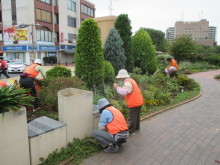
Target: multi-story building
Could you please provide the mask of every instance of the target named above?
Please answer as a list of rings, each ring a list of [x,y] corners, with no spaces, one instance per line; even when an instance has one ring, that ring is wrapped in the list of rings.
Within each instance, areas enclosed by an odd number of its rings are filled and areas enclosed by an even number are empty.
[[[169,42],[170,41],[174,40],[174,27],[169,27],[166,31],[166,38]]]
[[[3,55],[8,57],[8,59],[20,59],[27,64],[31,64],[35,58],[43,59],[43,57],[52,56],[57,56],[60,63],[73,63],[73,56],[76,42],[76,38],[81,21],[89,17],[94,17],[95,10],[95,6],[89,2],[84,0],[1,0],[0,7],[0,17],[1,25],[0,29],[3,36],[2,39],[2,51]]]
[[[210,26],[209,29],[208,33],[209,37],[209,39],[211,39],[215,41],[216,41],[216,36],[217,28],[213,26]]]
[[[177,38],[182,35],[188,35],[192,37],[193,41],[194,41],[198,44],[205,45],[211,45],[211,46],[216,44],[216,27],[211,26],[210,28],[209,26],[209,22],[205,19],[203,19],[199,21],[189,22],[178,21],[175,23],[175,27],[172,27],[168,29],[167,30],[166,36],[168,40],[172,41],[173,40],[168,37],[170,37],[169,34],[170,32],[173,36],[174,33],[174,37],[173,39]],[[169,31],[173,29],[172,33]]]

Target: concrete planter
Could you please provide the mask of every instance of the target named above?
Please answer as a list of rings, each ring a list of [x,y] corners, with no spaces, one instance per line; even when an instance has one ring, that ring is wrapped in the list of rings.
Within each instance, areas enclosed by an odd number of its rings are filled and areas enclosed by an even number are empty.
[[[0,164],[5,165],[30,165],[29,152],[28,138],[27,125],[26,113],[25,109],[23,109],[19,112],[5,112],[4,115],[4,119],[2,116],[3,114],[0,114]]]
[[[93,93],[90,91],[82,90],[74,88],[67,88],[58,92],[58,102],[59,120],[67,124],[67,143],[72,142],[73,138],[79,138],[81,139],[86,137],[87,136],[91,136],[91,133],[93,129]]]

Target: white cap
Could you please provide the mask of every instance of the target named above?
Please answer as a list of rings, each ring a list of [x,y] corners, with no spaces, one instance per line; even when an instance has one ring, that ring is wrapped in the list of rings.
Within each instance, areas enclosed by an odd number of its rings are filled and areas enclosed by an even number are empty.
[[[116,78],[129,78],[130,76],[129,77],[127,70],[123,69],[122,69],[118,72],[118,76],[117,74]]]
[[[40,59],[36,59],[35,58],[34,63],[41,64],[42,64],[42,61]]]
[[[98,105],[99,109],[101,109],[107,105],[109,105],[110,104],[106,98],[103,98],[98,101]]]

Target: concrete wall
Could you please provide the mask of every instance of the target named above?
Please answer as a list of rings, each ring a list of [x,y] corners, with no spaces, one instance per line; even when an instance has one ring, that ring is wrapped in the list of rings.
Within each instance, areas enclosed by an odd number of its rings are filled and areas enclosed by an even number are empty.
[[[58,102],[59,120],[67,124],[67,143],[72,141],[74,137],[75,138],[79,138],[81,139],[91,135],[93,128],[93,94],[91,91],[87,91],[74,88],[67,88],[58,92]]]
[[[7,112],[4,114],[4,118],[2,118],[2,114],[0,114],[0,164],[3,165],[30,165],[29,152],[28,139],[27,124],[26,113],[23,109],[21,113]]]
[[[30,151],[30,155],[31,165],[37,165],[41,163],[39,159],[42,158],[47,158],[49,154],[56,150],[57,149],[61,149],[62,147],[66,147],[67,143],[66,142],[66,126],[46,133],[32,138],[29,138]]]

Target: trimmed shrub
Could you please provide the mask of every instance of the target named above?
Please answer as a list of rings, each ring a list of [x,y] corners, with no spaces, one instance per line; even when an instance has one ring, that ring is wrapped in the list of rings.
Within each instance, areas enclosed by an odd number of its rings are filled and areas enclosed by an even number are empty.
[[[124,69],[125,67],[125,63],[126,59],[123,44],[123,42],[118,32],[115,28],[112,28],[109,33],[105,43],[104,50],[104,56],[105,60],[110,61],[112,65],[114,68],[116,75],[120,69]]]
[[[178,61],[189,60],[191,56],[192,56],[195,51],[195,44],[190,36],[186,35],[183,35],[175,39],[171,46],[171,48],[170,52],[173,57],[174,55],[174,58]]]
[[[136,32],[136,33],[132,38],[132,52],[134,59],[135,63],[135,67],[141,68],[143,74],[147,73],[152,74],[156,71],[157,67],[156,50],[149,35],[145,30],[141,29]]]
[[[124,47],[126,59],[126,63],[125,67],[127,70],[127,71],[131,72],[134,66],[134,61],[133,56],[131,52],[132,50],[131,43],[131,39],[132,31],[131,22],[127,14],[120,14],[117,18],[115,23],[115,27],[120,35],[120,36],[124,43],[123,47]]]
[[[61,66],[56,66],[54,67],[48,71],[46,72],[46,76],[47,78],[62,77],[71,77],[71,70],[65,67]]]
[[[103,63],[104,59],[101,42],[99,29],[97,24],[93,19],[89,18],[82,22],[82,23],[79,29],[79,31],[76,48],[75,65],[75,74],[86,83],[90,87],[98,86],[104,82],[104,78]]]
[[[39,91],[39,103],[42,110],[49,111],[54,111],[58,112],[58,92],[63,89],[68,88],[74,88],[85,89],[84,85],[85,85],[79,78],[75,77],[54,77],[52,78],[47,80],[43,82],[42,90]]]
[[[49,59],[49,63],[53,64],[57,63],[57,57],[55,56],[50,56],[48,57]]]
[[[215,65],[220,66],[220,55],[211,55],[206,58],[209,63]]]
[[[113,83],[115,78],[115,73],[114,69],[112,65],[109,61],[104,61],[103,64],[104,62],[103,66],[104,64],[104,79],[105,83]]]

